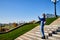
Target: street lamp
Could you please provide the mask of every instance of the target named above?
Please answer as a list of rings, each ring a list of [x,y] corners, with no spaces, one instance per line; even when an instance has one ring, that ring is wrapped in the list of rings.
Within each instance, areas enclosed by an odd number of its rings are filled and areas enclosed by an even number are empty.
[[[54,4],[54,9],[55,17],[57,17],[56,10],[56,4],[58,0],[51,0]]]

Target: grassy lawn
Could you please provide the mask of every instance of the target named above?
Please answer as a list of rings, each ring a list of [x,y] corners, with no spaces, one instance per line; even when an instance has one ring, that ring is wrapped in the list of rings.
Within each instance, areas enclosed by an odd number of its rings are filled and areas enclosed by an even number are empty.
[[[48,25],[52,23],[53,21],[57,19],[58,18],[47,18],[46,21],[46,25]]]
[[[30,30],[39,24],[27,24],[29,25],[25,25],[15,30],[5,34],[0,34],[0,40],[13,40],[17,37],[21,35]]]
[[[44,25],[49,25],[50,24],[55,20],[58,18],[47,18],[46,20],[46,24]],[[35,24],[40,24],[40,21],[39,21]]]
[[[40,24],[36,23],[34,24],[27,24],[21,27],[19,27],[19,28],[12,31],[4,34],[0,34],[0,40],[13,40],[17,37],[23,34],[32,29],[38,25]],[[58,18],[50,18],[46,19],[47,21],[46,25],[47,24],[50,24],[52,22],[56,19]]]

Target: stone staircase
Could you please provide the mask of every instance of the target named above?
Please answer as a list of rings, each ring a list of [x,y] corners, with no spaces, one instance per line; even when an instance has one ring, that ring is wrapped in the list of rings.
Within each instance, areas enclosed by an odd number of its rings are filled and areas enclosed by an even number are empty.
[[[54,21],[54,22],[49,25],[45,25],[44,30],[46,37],[46,39],[41,39],[40,27],[38,26],[33,29],[30,31],[16,38],[15,40],[60,40],[60,18],[58,18],[58,19]]]
[[[48,39],[55,40],[60,40],[60,28],[58,26],[58,28],[55,32],[58,34],[53,34],[52,32],[52,36],[47,38],[50,38]]]

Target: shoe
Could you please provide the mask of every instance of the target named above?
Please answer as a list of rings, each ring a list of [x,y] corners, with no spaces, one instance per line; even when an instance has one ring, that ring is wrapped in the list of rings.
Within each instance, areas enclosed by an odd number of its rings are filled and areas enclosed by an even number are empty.
[[[42,38],[42,39],[46,39],[44,35]]]

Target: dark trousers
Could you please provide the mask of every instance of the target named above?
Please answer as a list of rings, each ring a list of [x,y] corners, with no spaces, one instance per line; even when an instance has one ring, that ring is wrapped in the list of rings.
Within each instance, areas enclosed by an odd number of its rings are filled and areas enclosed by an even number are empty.
[[[41,24],[41,29],[42,37],[44,37],[45,36],[44,31],[44,23]]]

